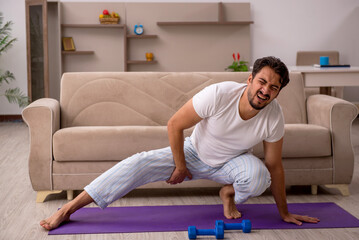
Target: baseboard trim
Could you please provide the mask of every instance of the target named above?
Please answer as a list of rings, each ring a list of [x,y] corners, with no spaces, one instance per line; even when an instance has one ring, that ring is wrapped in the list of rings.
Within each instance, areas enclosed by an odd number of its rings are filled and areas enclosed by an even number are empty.
[[[21,122],[23,121],[22,116],[23,115],[0,115],[0,122]]]

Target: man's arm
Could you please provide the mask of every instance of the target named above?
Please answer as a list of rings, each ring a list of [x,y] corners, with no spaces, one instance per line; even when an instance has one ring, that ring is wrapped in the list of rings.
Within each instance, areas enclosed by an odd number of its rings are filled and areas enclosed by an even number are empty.
[[[196,112],[193,106],[192,98],[175,113],[172,117],[168,122],[167,127],[169,140],[174,160],[176,167],[173,172],[171,176],[167,181],[167,183],[174,184],[180,183],[187,177],[192,178],[191,174],[188,170],[186,166],[185,158],[183,149],[184,141],[183,131],[188,128],[193,126],[202,120]]]
[[[278,209],[281,216],[283,220],[290,223],[294,223],[298,225],[302,225],[303,220],[305,222],[315,223],[319,222],[319,219],[311,217],[292,214],[288,212],[286,196],[285,187],[285,182],[284,169],[282,163],[282,150],[283,138],[276,142],[269,142],[263,141],[265,157],[265,164],[269,171],[271,175],[272,182],[271,186],[271,190],[275,200]]]

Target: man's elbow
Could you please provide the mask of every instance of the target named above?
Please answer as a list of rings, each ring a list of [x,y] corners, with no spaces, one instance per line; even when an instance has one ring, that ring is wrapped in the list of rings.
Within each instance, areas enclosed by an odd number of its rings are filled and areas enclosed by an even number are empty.
[[[171,128],[172,130],[173,126],[173,122],[172,117],[169,121],[168,119],[167,125],[167,129],[169,132]]]
[[[170,132],[174,132],[179,130],[178,128],[178,124],[176,124],[176,120],[172,117],[167,123],[167,131]]]

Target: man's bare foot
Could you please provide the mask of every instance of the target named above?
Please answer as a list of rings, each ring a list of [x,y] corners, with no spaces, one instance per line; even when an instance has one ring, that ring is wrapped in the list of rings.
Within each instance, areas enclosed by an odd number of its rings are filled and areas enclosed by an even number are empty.
[[[51,230],[56,228],[62,223],[66,221],[69,221],[71,215],[62,209],[60,209],[50,217],[40,222],[40,225],[47,230]]]
[[[224,216],[228,219],[236,219],[241,217],[241,214],[236,207],[234,200],[234,193],[235,195],[234,189],[232,185],[226,185],[222,187],[220,191],[220,198],[222,199],[224,212]]]
[[[84,191],[78,195],[75,199],[71,201],[66,204],[59,210],[50,217],[46,219],[41,221],[40,224],[42,227],[48,230],[51,230],[56,228],[62,223],[70,220],[70,215],[79,209],[93,202],[93,200],[89,194],[85,191]]]

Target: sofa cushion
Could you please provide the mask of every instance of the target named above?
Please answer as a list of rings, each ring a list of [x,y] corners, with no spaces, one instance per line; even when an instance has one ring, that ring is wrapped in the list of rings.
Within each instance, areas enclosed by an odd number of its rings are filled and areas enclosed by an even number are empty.
[[[320,157],[331,156],[332,152],[331,143],[331,137],[329,129],[317,125],[303,124],[285,124],[285,131],[282,154],[282,158],[295,158],[316,157]],[[254,154],[260,158],[264,158],[263,148],[263,144],[261,143],[254,147]]]
[[[53,139],[53,153],[55,161],[119,161],[136,153],[169,146],[166,127],[162,126],[119,126],[115,127],[74,127],[61,129],[54,134]],[[304,124],[285,124],[285,131],[283,149],[283,158],[320,157],[330,156],[332,151],[331,148],[331,139],[329,129],[320,126]],[[262,142],[254,147],[254,154],[260,158],[264,158]],[[189,136],[193,130],[190,129],[185,132],[185,136]]]
[[[166,126],[121,126],[113,127],[106,126],[102,127],[74,127],[61,129],[54,134],[53,139],[53,152],[55,161],[119,161],[136,153],[165,147],[169,146]],[[185,131],[185,136],[189,136],[193,129],[189,129]]]
[[[121,160],[138,152],[155,148],[161,148],[168,145],[166,127],[148,126],[129,126],[105,127],[75,127],[65,128],[58,131],[53,135],[54,159],[57,161],[106,161]]]

